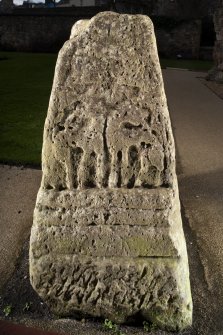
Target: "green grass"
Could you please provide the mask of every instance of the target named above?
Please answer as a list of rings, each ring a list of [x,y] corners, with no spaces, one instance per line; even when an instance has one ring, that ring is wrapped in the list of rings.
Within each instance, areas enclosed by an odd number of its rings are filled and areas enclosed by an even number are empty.
[[[0,136],[0,162],[39,165],[41,158],[42,138],[44,122],[46,115],[51,88],[56,58],[56,54],[37,54],[4,52],[0,52],[0,69],[0,125],[1,129]],[[161,62],[162,67],[168,67],[185,68],[195,70],[207,70],[212,67],[212,63],[203,61],[169,60],[162,59]]]
[[[213,66],[213,62],[211,61],[192,60],[188,60],[178,59],[180,60],[174,59],[161,59],[161,64],[162,68],[168,68],[166,67],[177,68],[186,69],[190,70],[199,71],[206,71],[210,70]]]
[[[45,120],[53,76],[56,58],[55,54],[36,54],[5,52],[0,52],[0,59],[7,58],[4,60],[0,60],[0,125],[1,129],[0,136],[0,161],[2,162],[40,165],[40,161],[42,142],[43,125]]]

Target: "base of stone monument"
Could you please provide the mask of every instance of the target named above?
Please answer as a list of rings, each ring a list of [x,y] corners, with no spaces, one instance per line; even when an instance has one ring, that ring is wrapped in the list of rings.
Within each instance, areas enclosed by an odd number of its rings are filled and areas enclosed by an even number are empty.
[[[223,83],[223,63],[221,64],[220,65],[215,67],[209,71],[207,76],[206,79],[212,81],[214,81],[218,83]]]
[[[173,330],[182,329],[191,324],[192,311],[188,269],[183,234],[178,226],[178,237],[174,239],[171,230],[176,225],[180,226],[179,210],[171,189],[162,188],[148,190],[142,189],[129,189],[97,190],[65,191],[43,190],[39,192],[34,217],[34,223],[31,236],[30,265],[31,282],[34,288],[55,314],[63,316],[80,314],[96,317],[107,318],[117,323],[129,322],[137,318],[150,321],[160,328]]]
[[[48,255],[32,263],[36,270],[31,275],[32,284],[39,294],[46,302],[54,313],[61,316],[70,316],[78,314],[104,318],[107,318],[117,323],[122,323],[135,320],[134,318],[140,318],[151,322],[159,327],[164,329],[175,330],[184,328],[191,324],[191,302],[188,298],[190,290],[185,279],[188,275],[187,270],[184,266],[184,262],[181,259],[145,258],[126,259],[122,257],[117,257],[108,259],[103,257],[97,257],[92,262],[92,258],[69,255],[61,255],[57,257]]]

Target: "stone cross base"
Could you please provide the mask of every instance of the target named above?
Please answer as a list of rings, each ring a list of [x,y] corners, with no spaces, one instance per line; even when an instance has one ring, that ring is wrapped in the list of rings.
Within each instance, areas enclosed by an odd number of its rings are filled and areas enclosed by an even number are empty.
[[[175,150],[152,22],[146,16],[121,15],[104,11],[88,21],[78,21],[72,30],[70,41],[66,42],[59,55],[44,133],[43,150],[43,177],[36,204],[30,243],[30,276],[33,287],[55,313],[63,316],[80,314],[104,318],[120,323],[127,322],[140,317],[162,328],[173,330],[183,329],[192,323],[192,305],[186,247],[182,226],[177,181],[175,169]]]

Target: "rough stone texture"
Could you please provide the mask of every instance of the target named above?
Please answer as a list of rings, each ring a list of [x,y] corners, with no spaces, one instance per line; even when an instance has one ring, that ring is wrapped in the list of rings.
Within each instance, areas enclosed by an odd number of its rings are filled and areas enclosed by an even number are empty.
[[[215,66],[209,73],[207,77],[208,80],[210,80],[218,82],[223,83],[223,2],[222,0],[219,2],[219,6],[215,13],[214,17],[214,21],[216,34],[216,39],[214,51],[214,56]]]
[[[133,16],[104,12],[87,21],[79,21],[72,30],[71,38],[63,47],[58,58],[48,114],[45,125],[43,151],[43,177],[36,204],[30,244],[30,278],[34,288],[56,314],[62,315],[83,314],[107,318],[120,323],[130,321],[139,315],[162,328],[181,329],[191,324],[192,310],[186,247],[182,227],[175,167],[175,157],[174,144],[152,24],[149,18],[141,15]]]

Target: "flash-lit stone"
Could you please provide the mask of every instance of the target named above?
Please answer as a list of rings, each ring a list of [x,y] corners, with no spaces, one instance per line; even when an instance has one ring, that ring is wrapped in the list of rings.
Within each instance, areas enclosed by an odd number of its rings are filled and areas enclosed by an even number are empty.
[[[192,308],[186,247],[182,226],[175,168],[175,150],[152,23],[148,17],[140,15],[121,15],[104,11],[89,21],[78,21],[73,28],[70,40],[66,42],[59,55],[56,67],[53,87],[45,126],[42,158],[43,166],[43,177],[36,204],[30,244],[30,274],[33,287],[54,312],[60,315],[70,315],[80,313],[109,319],[119,323],[126,322],[139,315],[160,327],[173,330],[182,329],[191,324]]]

